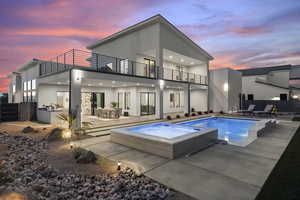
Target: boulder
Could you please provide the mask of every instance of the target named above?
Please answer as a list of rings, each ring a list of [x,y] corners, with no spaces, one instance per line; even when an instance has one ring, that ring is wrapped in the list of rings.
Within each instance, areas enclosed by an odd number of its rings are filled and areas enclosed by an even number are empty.
[[[91,151],[86,151],[82,152],[76,161],[78,163],[84,164],[91,163],[95,162],[97,159],[95,154]]]
[[[29,133],[35,132],[34,131],[34,129],[30,126],[25,127],[22,131],[22,133],[26,133],[24,134]]]
[[[62,137],[63,133],[63,129],[59,128],[54,128],[49,134],[47,138],[47,141],[52,142],[50,141],[55,141],[60,140],[64,137]]]

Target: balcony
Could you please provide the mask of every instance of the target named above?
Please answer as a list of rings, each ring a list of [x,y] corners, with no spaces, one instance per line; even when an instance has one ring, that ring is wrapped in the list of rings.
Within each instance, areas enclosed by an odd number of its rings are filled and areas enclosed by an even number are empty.
[[[54,58],[48,61],[46,61],[40,64],[40,69],[39,73],[41,77],[57,73],[66,71],[74,67],[81,68],[86,68],[86,70],[95,71],[103,73],[108,73],[139,77],[154,79],[160,79],[176,81],[207,85],[208,84],[207,77],[192,73],[185,72],[166,68],[159,68],[159,67],[126,59],[123,59],[99,54],[80,50],[73,49]]]

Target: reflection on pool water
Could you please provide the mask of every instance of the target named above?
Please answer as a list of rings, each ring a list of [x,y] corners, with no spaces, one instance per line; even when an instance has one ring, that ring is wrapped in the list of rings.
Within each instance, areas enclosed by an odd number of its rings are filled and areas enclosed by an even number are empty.
[[[165,138],[170,139],[187,134],[196,132],[201,130],[201,128],[192,127],[179,125],[174,124],[162,123],[156,123],[154,124],[149,124],[135,127],[129,128],[127,130],[138,133],[140,133],[153,136],[161,137]]]
[[[249,133],[249,129],[253,126],[255,125],[256,121],[252,120],[245,120],[235,119],[216,117],[212,117],[208,118],[202,119],[197,120],[180,123],[178,124],[192,127],[205,128],[217,128],[218,130],[218,138],[222,140],[225,140],[231,143],[237,143],[247,139]]]

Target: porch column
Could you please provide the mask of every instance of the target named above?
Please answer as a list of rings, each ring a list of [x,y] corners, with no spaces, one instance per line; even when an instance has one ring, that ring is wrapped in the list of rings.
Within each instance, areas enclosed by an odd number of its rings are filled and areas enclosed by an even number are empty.
[[[156,114],[156,118],[161,119],[165,118],[164,117],[164,105],[163,107],[164,101],[164,97],[163,99],[164,94],[164,90],[165,84],[164,80],[158,80],[158,87],[156,87],[157,99],[156,97],[157,101],[157,105],[158,105],[156,110],[157,110]]]
[[[190,105],[191,104],[190,101],[191,103],[190,97],[191,93],[190,92],[191,88],[189,82],[188,84],[185,88],[184,86],[184,100],[185,108],[184,106],[185,110],[185,113],[189,113],[189,115],[191,110]]]
[[[82,76],[82,72],[83,71],[74,69],[75,70],[70,70],[70,87],[69,108],[69,113],[76,113],[76,119],[75,126],[76,128],[80,128],[81,126],[81,90]]]

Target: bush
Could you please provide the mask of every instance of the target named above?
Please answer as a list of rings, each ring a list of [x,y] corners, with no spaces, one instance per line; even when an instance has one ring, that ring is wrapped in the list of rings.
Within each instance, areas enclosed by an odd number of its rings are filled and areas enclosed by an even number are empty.
[[[213,113],[213,110],[209,110],[209,113]]]
[[[205,111],[204,114],[208,114],[208,111]]]
[[[193,108],[191,108],[191,112],[195,112],[195,109]]]
[[[195,116],[196,116],[196,113],[193,113],[190,115]]]
[[[172,120],[172,118],[169,114],[167,117],[167,120]]]
[[[83,152],[84,150],[80,148],[74,148],[73,153],[73,155],[74,159],[78,159]]]
[[[221,109],[220,114],[224,114],[224,113]]]
[[[177,120],[178,119],[182,117],[180,115],[176,115]]]
[[[200,111],[196,112],[199,114],[197,115],[202,115],[202,112]]]
[[[53,129],[52,129],[47,138],[47,141],[52,142],[50,141],[55,141],[60,140],[64,137],[62,137],[63,133],[63,129],[59,128],[55,128]]]
[[[189,113],[185,113],[184,115],[185,117],[189,117],[191,115]]]

